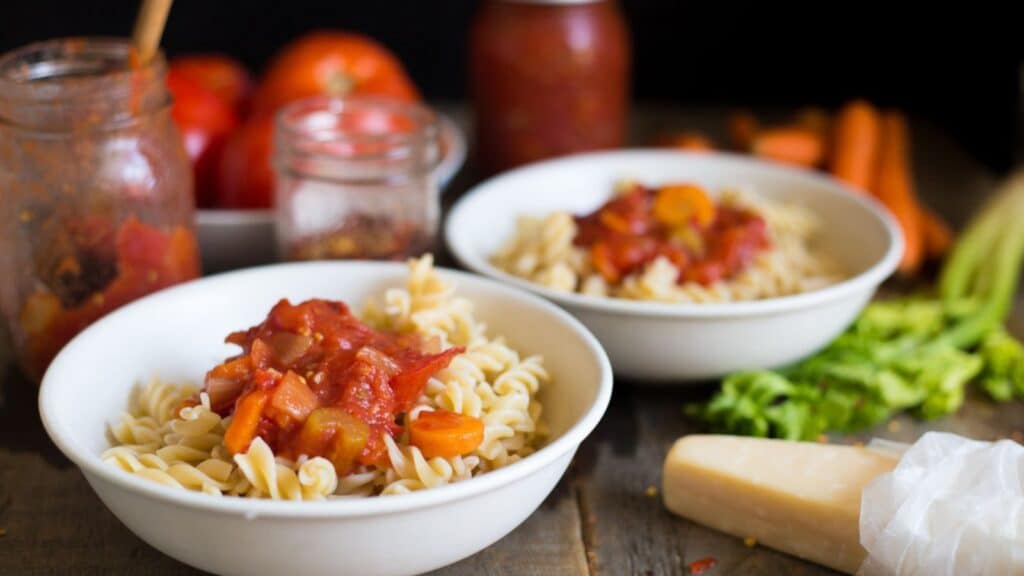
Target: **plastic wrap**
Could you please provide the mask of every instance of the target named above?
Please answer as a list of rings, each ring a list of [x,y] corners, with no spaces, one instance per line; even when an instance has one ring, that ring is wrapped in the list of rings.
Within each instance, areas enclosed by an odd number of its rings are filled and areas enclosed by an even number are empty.
[[[1024,447],[1012,441],[978,442],[949,433],[929,432],[908,448],[894,470],[875,479],[862,493],[860,521],[860,540],[868,555],[858,573],[867,576],[896,575],[951,576],[1024,574]],[[885,443],[878,449],[899,450],[895,443]]]

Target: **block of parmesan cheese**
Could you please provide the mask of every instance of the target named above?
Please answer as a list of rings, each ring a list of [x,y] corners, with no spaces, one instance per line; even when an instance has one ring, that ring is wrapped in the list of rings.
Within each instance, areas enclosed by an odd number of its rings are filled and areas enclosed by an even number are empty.
[[[753,538],[760,544],[851,574],[857,571],[866,554],[859,541],[858,522],[862,490],[872,479],[893,469],[899,460],[897,456],[860,447],[727,436],[691,435],[677,441],[665,460],[662,493],[666,507],[671,511],[699,523],[744,539]]]

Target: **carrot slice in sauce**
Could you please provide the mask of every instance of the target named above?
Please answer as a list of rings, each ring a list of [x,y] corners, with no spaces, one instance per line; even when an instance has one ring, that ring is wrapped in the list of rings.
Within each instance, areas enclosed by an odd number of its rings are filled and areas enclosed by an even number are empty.
[[[421,412],[416,420],[410,424],[410,442],[421,450],[426,458],[440,457],[447,458],[471,453],[483,442],[484,424],[480,419],[444,410]]]
[[[716,210],[714,202],[710,197],[701,187],[690,184],[683,184],[663,187],[658,191],[654,201],[653,212],[655,219],[664,224],[672,226],[694,223],[703,228],[709,226],[714,220]]]
[[[268,390],[257,389],[250,392],[240,398],[232,417],[231,422],[225,434],[224,440],[225,446],[231,454],[238,454],[246,451],[256,434],[263,410],[269,398]]]

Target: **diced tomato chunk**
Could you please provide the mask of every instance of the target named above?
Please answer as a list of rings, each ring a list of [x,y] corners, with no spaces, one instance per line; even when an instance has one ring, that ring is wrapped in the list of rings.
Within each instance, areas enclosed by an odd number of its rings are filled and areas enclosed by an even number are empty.
[[[310,389],[302,377],[289,370],[273,390],[267,409],[268,416],[282,428],[287,429],[301,424],[318,405],[318,400],[316,396]]]
[[[438,354],[405,359],[405,369],[393,378],[397,402],[406,407],[416,400],[422,393],[424,387],[431,376],[448,365],[454,357],[466,350],[460,347],[452,347]]]
[[[232,406],[245,387],[251,375],[252,369],[251,359],[247,356],[241,356],[224,362],[218,365],[208,372],[206,376],[204,389],[209,397],[212,410],[219,413],[224,413]]]

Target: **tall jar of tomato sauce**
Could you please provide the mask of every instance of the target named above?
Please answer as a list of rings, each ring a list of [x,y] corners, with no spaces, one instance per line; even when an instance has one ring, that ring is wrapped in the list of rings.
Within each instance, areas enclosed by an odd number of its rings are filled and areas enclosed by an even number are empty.
[[[489,174],[540,159],[576,152],[622,146],[625,136],[629,95],[630,49],[627,27],[615,0],[486,0],[477,15],[470,34],[471,82],[476,120],[476,144],[480,169]]]
[[[170,116],[164,60],[160,55],[144,66],[136,65],[127,40],[80,38],[48,41],[23,47],[0,57],[0,306],[9,327],[17,357],[27,375],[38,380],[54,355],[74,335],[111,310],[161,288],[196,277],[199,273],[198,252],[192,225],[193,208],[191,171],[180,136]]]

